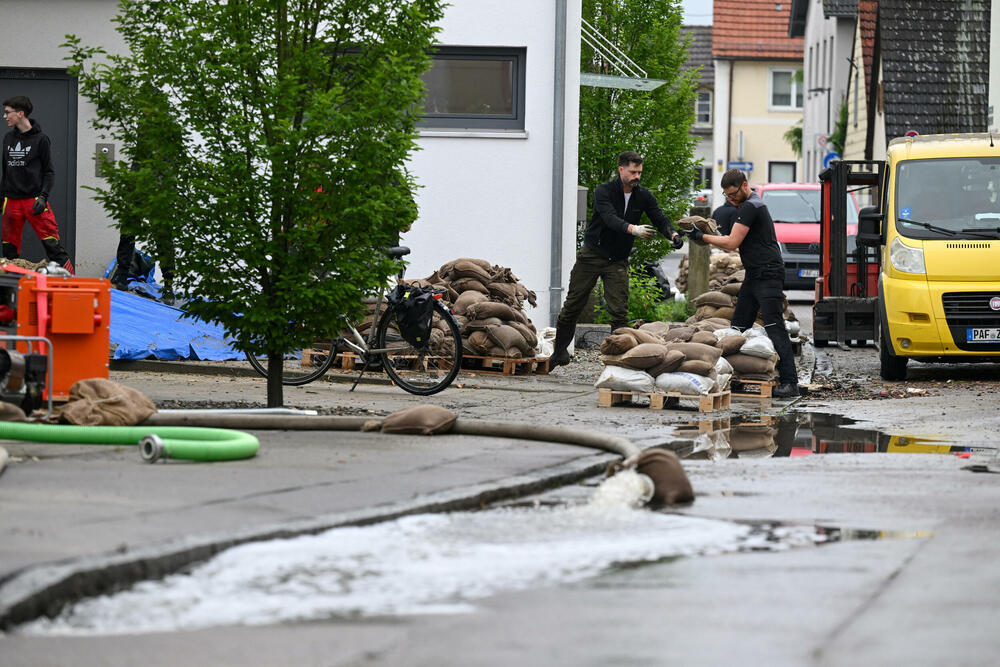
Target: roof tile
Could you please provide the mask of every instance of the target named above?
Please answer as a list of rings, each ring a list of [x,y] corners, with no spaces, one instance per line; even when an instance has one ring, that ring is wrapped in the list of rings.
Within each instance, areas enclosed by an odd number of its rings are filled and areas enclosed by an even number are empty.
[[[691,35],[691,40],[688,50],[688,59],[685,64],[685,68],[701,66],[699,84],[710,87],[714,86],[714,67],[712,57],[712,26],[698,25],[682,26],[683,32]]]
[[[854,18],[857,13],[859,0],[823,0],[824,14],[825,19],[833,16]]]
[[[987,126],[987,94],[989,78],[990,0],[880,0],[878,22],[880,56],[883,75],[886,133],[887,138],[899,136],[912,129],[922,133],[982,132]]]
[[[712,44],[712,50],[714,58],[802,60],[804,39],[787,37],[792,2],[788,0],[714,0]]]

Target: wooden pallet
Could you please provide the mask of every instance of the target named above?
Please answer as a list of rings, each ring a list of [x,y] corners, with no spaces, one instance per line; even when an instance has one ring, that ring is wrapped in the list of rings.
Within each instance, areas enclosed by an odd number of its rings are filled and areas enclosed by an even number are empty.
[[[509,376],[518,375],[549,374],[549,358],[517,358],[463,355],[463,366],[462,370],[466,372]]]
[[[694,395],[682,394],[675,392],[659,393],[617,391],[601,388],[598,394],[598,407],[610,407],[623,403],[631,403],[635,397],[643,397],[649,399],[649,408],[659,410],[666,408],[673,408],[679,400],[698,401],[698,412],[712,412],[730,408],[730,391],[701,395]],[[670,401],[666,399],[678,399],[678,401]]]
[[[731,429],[731,419],[729,416],[723,417],[712,415],[712,416],[700,418],[696,421],[691,421],[677,426],[676,434],[680,436],[693,435],[691,436],[707,433],[713,433],[719,431]]]
[[[765,398],[772,398],[772,392],[777,383],[773,381],[751,380],[741,380],[733,378],[730,383],[730,390],[734,397]]]
[[[740,380],[733,378],[730,383],[730,390],[732,393],[733,400],[744,402],[757,402],[763,407],[769,407],[773,401],[772,391],[778,384],[773,381],[751,380]]]
[[[311,348],[303,349],[300,362],[304,368],[312,364],[315,357],[324,356],[328,355],[330,353],[329,348]]]

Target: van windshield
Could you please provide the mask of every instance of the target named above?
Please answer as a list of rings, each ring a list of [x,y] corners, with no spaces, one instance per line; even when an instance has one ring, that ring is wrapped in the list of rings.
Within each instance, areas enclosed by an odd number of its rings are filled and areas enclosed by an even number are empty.
[[[777,223],[819,223],[821,210],[821,191],[817,189],[768,189],[761,192],[761,197],[769,212],[773,221]],[[857,207],[850,194],[848,194],[847,209],[848,224],[857,224]]]
[[[995,232],[1000,226],[1000,157],[920,159],[902,161],[897,165],[895,203],[896,229],[904,236],[915,239],[962,238],[983,238],[984,233]]]

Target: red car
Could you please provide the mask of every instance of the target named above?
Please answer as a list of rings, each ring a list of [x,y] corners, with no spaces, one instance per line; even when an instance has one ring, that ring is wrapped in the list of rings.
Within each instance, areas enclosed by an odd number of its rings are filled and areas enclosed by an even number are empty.
[[[819,243],[820,239],[821,189],[820,184],[804,183],[769,183],[751,187],[761,196],[771,215],[785,266],[785,288],[789,290],[813,290],[815,281],[820,271]],[[847,231],[849,242],[856,236],[859,205],[853,193],[849,193]]]

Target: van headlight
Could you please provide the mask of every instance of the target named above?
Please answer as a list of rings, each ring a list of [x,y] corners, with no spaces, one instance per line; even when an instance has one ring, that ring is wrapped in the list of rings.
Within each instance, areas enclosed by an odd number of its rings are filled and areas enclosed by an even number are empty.
[[[920,248],[913,248],[902,243],[897,236],[890,246],[890,251],[889,256],[891,264],[896,270],[907,273],[916,274],[926,274],[925,267],[923,250]]]

